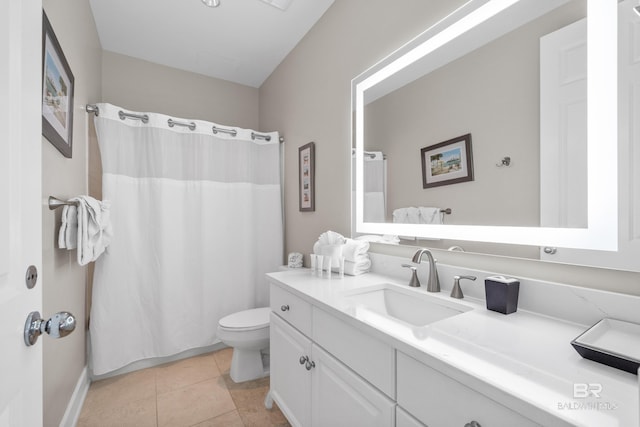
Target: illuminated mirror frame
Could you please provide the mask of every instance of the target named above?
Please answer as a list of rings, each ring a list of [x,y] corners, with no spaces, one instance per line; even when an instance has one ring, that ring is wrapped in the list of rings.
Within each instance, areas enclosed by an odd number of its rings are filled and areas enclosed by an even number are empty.
[[[355,206],[352,211],[356,216],[356,233],[397,235],[444,239],[478,241],[512,244],[616,251],[618,243],[617,116],[617,0],[587,0],[588,27],[587,34],[588,77],[587,81],[588,137],[588,228],[576,228],[410,224],[379,223],[363,222],[364,186],[363,160],[364,142],[364,107],[365,91],[380,83],[471,29],[512,6],[530,0],[471,0],[379,63],[352,81],[352,106],[355,110],[355,122],[353,127],[355,134]],[[608,172],[598,174],[602,169]]]

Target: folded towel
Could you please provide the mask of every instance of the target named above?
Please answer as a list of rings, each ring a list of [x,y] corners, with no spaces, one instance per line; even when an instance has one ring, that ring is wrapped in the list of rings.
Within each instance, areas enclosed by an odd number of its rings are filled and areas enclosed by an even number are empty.
[[[340,234],[336,232],[330,231],[326,231],[319,236],[318,241],[321,245],[325,245],[344,244],[346,239]]]
[[[58,242],[59,247],[71,250],[77,248],[77,232],[78,228],[77,209],[75,205],[64,205],[61,218],[61,226],[59,231]]]
[[[344,269],[345,274],[354,276],[362,274],[368,272],[371,266],[371,262],[367,255],[366,261],[356,263],[347,261],[345,261],[345,271]]]
[[[348,239],[338,233],[332,231],[328,231],[321,234],[318,240],[314,244],[313,249],[313,253],[325,256],[330,256],[332,260],[331,264],[332,268],[339,268],[339,257],[344,256],[345,260],[354,263],[364,262],[369,261],[368,252],[370,245],[368,241],[363,241]]]
[[[344,256],[346,261],[355,262],[359,262],[363,255],[367,255],[370,245],[371,244],[367,241],[348,239],[346,239],[345,244],[342,249],[342,256]]]

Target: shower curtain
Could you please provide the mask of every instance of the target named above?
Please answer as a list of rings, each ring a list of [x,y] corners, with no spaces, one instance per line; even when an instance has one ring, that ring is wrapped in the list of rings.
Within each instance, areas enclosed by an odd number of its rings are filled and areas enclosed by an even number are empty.
[[[225,127],[236,134],[212,131],[213,123],[178,119],[159,114],[146,114],[148,121],[119,116],[120,107],[100,103],[95,121],[103,167],[103,199],[111,201],[111,217],[114,235],[107,252],[97,260],[95,267],[90,325],[92,368],[95,375],[104,374],[141,359],[171,355],[190,349],[212,345],[217,342],[216,330],[219,319],[230,313],[250,308],[268,305],[268,288],[264,274],[276,270],[283,260],[283,241],[280,175],[280,146],[278,133],[268,133],[270,141],[255,136],[251,130]],[[169,119],[196,126],[194,130],[180,125],[168,126]]]

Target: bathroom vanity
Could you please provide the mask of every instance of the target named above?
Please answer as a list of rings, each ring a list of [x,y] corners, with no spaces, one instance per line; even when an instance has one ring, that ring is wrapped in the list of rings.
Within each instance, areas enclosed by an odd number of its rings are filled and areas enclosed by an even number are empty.
[[[484,287],[475,283],[465,286],[466,299],[458,300],[448,297],[454,274],[475,274],[481,284],[490,273],[438,265],[443,292],[428,294],[424,288],[409,288],[405,271],[391,267],[383,274],[370,273],[361,276],[329,279],[315,277],[306,269],[268,274],[271,292],[271,395],[293,426],[483,426],[636,426],[639,419],[637,376],[581,358],[570,345],[571,341],[591,325],[596,317],[616,317],[628,320],[640,311],[640,299],[610,293],[522,279],[520,307],[516,313],[505,315],[487,310],[482,299]],[[377,265],[394,266],[400,258],[377,255]]]

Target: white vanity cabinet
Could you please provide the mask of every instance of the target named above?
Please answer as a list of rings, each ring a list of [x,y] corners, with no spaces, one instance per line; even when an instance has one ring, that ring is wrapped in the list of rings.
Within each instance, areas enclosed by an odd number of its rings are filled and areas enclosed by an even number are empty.
[[[397,352],[397,398],[398,404],[419,421],[429,426],[467,426],[465,425],[488,427],[531,427],[539,425],[517,413],[420,362],[400,352]],[[404,426],[411,426],[410,422],[404,422]]]
[[[395,402],[358,375],[346,365],[322,348],[298,328],[300,320],[303,329],[312,327],[305,312],[305,306],[306,302],[276,286],[271,285],[271,299],[272,303],[270,352],[271,366],[271,395],[293,426],[333,426],[392,427],[395,423]],[[282,311],[282,305],[288,305],[289,309]],[[311,316],[311,307],[307,306],[308,312]],[[357,346],[357,341],[350,345]],[[297,316],[290,316],[295,312]]]

